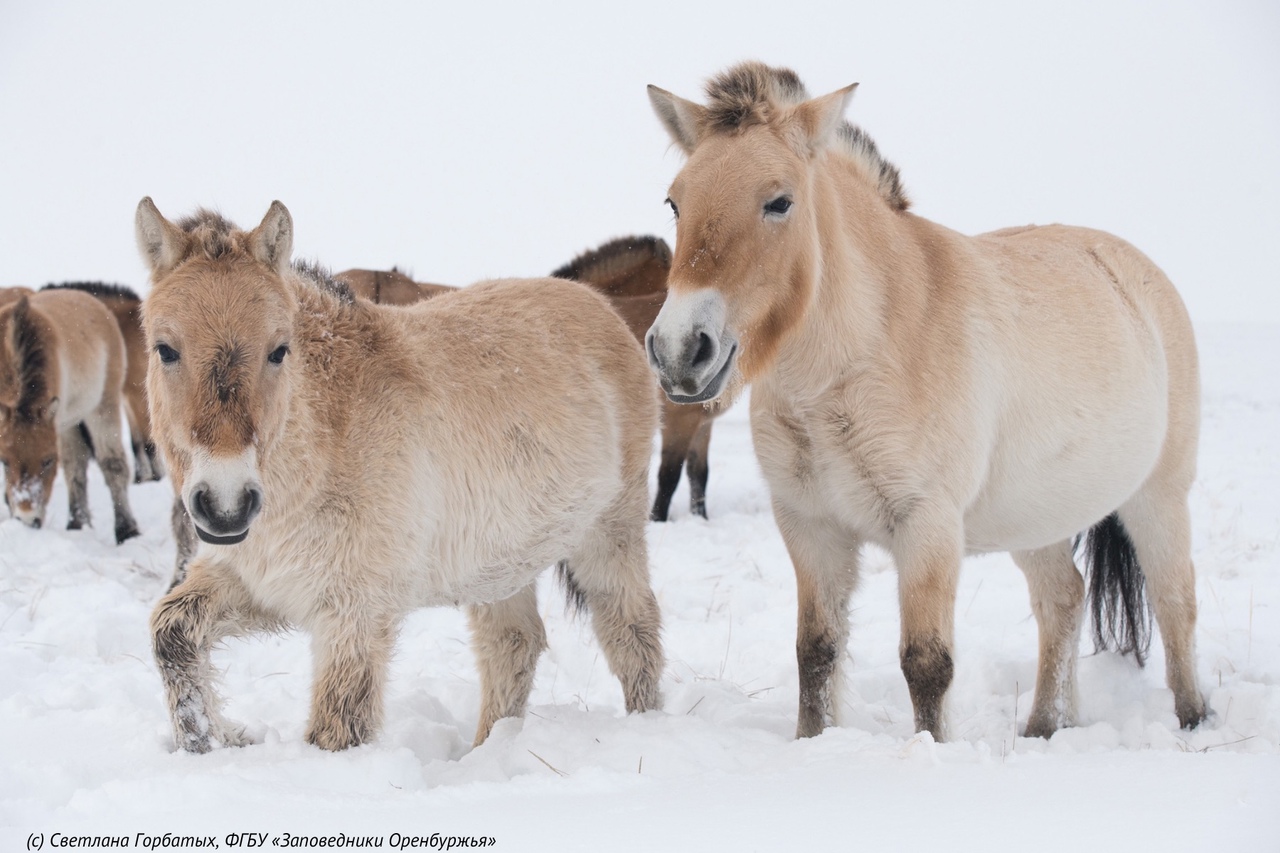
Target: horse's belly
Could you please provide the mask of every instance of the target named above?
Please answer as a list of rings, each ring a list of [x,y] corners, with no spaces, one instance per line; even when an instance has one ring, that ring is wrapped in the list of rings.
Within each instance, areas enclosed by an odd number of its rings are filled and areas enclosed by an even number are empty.
[[[1135,407],[1124,417],[1108,420],[1101,429],[1080,429],[1055,435],[1047,424],[1036,444],[1007,445],[994,448],[986,481],[976,500],[965,510],[965,543],[970,552],[1029,550],[1055,543],[1084,531],[1123,504],[1141,486],[1155,466],[1164,442],[1166,420],[1163,406]]]

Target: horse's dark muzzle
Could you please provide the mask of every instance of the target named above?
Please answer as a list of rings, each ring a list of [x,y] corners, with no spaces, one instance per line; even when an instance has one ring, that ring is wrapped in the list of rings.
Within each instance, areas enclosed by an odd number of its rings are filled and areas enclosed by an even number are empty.
[[[248,487],[242,492],[236,505],[229,510],[222,508],[208,489],[200,487],[193,491],[187,508],[197,535],[202,542],[218,545],[231,545],[240,543],[247,537],[251,522],[261,511],[263,503],[262,494],[258,488]]]

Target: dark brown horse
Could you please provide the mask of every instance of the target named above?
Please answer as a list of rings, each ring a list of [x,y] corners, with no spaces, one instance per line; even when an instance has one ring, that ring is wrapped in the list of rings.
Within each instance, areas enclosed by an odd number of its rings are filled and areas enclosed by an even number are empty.
[[[81,291],[92,295],[105,305],[115,318],[124,341],[126,354],[126,370],[123,390],[126,416],[129,425],[135,462],[134,482],[159,480],[163,475],[163,467],[152,440],[146,395],[147,350],[141,323],[141,298],[132,290],[124,286],[94,282],[67,282],[47,285],[42,290],[68,289]]]
[[[359,269],[352,269],[336,274],[334,278],[349,285],[356,296],[377,304],[394,305],[408,305],[456,289],[447,285],[416,282],[409,276],[394,267],[390,271]]]
[[[642,344],[666,297],[666,279],[671,263],[671,252],[665,241],[656,236],[618,238],[584,254],[553,272],[552,276],[582,281],[608,297],[615,310],[623,317],[631,331]],[[714,413],[701,406],[678,405],[663,397],[662,444],[657,493],[651,512],[651,520],[665,521],[683,469],[687,468],[690,485],[690,507],[693,514],[706,518],[705,491],[708,478],[708,450]]]

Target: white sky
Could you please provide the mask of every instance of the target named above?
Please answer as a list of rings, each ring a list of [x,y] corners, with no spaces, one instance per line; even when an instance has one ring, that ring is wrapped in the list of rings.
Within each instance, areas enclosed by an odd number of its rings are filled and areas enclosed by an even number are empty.
[[[1198,321],[1280,319],[1280,4],[1272,2],[838,2],[694,2],[507,4],[152,2],[101,3],[0,0],[0,286],[85,278],[146,287],[131,228],[137,200],[148,193],[171,218],[206,204],[251,227],[279,197],[296,219],[296,251],[335,268],[403,266],[423,279],[459,284],[494,275],[543,275],[584,249],[625,233],[655,233],[674,241],[674,226],[661,199],[681,162],[650,111],[644,88],[650,82],[700,101],[702,81],[735,61],[753,58],[794,68],[815,95],[859,81],[849,114],[900,168],[917,213],[967,233],[1026,223],[1064,222],[1108,229],[1134,242],[1170,273]]]

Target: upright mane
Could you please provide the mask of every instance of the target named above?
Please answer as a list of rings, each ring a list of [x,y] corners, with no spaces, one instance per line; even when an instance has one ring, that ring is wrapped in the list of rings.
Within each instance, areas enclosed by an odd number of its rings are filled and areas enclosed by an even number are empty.
[[[11,360],[0,373],[0,398],[11,406],[17,419],[31,423],[39,419],[42,406],[49,392],[46,377],[48,363],[47,344],[41,323],[31,313],[28,300],[24,297],[15,304],[5,331],[4,349]]]
[[[307,284],[336,299],[343,305],[352,305],[355,301],[355,294],[351,287],[345,281],[335,278],[327,268],[317,262],[300,259],[295,259],[292,264],[293,271]]]
[[[671,251],[664,239],[654,236],[628,236],[614,239],[593,250],[585,252],[566,265],[562,266],[551,273],[552,277],[583,281],[595,281],[620,275],[630,271],[648,261],[655,260],[665,267],[671,267]]]
[[[61,289],[78,290],[100,298],[113,298],[138,302],[142,300],[137,293],[127,286],[100,282],[64,282],[47,284],[40,290],[57,290]]]
[[[195,213],[178,221],[177,226],[192,239],[189,253],[201,252],[209,259],[217,259],[234,252],[252,254],[248,241],[249,233],[242,230],[219,213],[205,208],[199,208]],[[304,283],[336,299],[343,305],[352,305],[355,299],[353,291],[345,282],[335,279],[326,268],[315,262],[298,259],[292,262],[292,269]]]
[[[745,62],[731,68],[710,80],[705,87],[708,99],[705,130],[712,132],[734,132],[758,124],[766,124],[783,108],[803,103],[811,97],[798,76],[791,69],[771,67],[759,62]],[[885,201],[895,210],[905,211],[909,204],[897,167],[884,159],[874,141],[858,126],[845,120],[838,131],[839,150],[861,164]]]
[[[191,215],[183,218],[176,223],[181,230],[193,238],[189,251],[193,253],[198,251],[203,253],[208,259],[218,259],[234,251],[250,252],[246,241],[247,233],[242,231],[233,223],[217,212],[204,208],[199,208]]]

